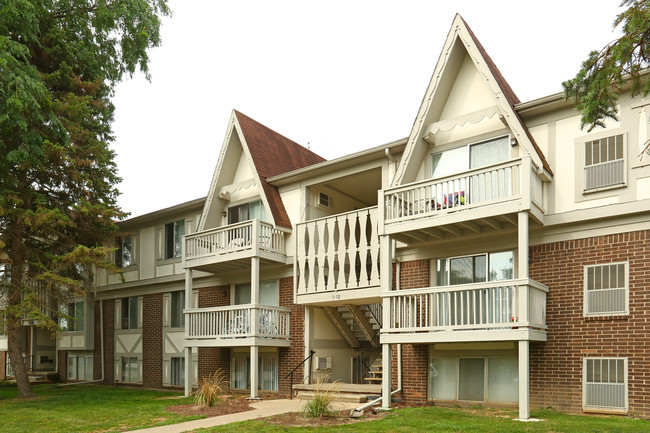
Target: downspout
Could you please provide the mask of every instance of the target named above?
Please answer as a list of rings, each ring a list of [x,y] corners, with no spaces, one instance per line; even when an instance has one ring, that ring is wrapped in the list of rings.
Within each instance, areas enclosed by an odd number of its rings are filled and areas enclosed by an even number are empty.
[[[105,377],[104,346],[103,342],[104,338],[103,325],[103,300],[100,300],[100,336],[101,370],[101,379],[77,382],[66,383],[57,385],[60,387],[76,385],[92,383],[103,382]]]
[[[402,392],[402,343],[397,344],[397,389],[391,392],[391,397],[396,394]],[[357,408],[351,409],[349,417],[359,417],[363,415],[363,411],[367,408],[379,403],[384,399],[381,396],[376,399],[369,402]],[[399,290],[400,288],[400,282],[401,262],[396,258],[396,289]]]

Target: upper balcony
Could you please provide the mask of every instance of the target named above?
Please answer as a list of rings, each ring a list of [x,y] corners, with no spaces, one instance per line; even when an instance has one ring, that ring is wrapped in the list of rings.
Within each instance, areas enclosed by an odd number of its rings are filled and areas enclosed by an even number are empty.
[[[394,235],[397,239],[408,243],[424,241],[452,235],[459,236],[466,230],[477,233],[489,230],[501,230],[506,225],[511,224],[516,226],[516,212],[528,211],[535,222],[543,223],[544,210],[543,183],[529,157],[523,157],[441,178],[425,180],[390,188],[380,191],[379,201],[384,233]]]
[[[548,287],[529,279],[499,281],[392,291],[384,293],[384,325],[381,336],[381,343],[421,343],[522,340],[537,341],[546,341],[546,300]]]
[[[297,242],[294,268],[298,276],[294,279],[295,291],[295,301],[299,304],[322,303],[376,303],[380,300],[379,249],[377,206],[362,209],[300,223],[296,225]]]
[[[256,219],[202,231],[184,236],[184,245],[183,264],[185,268],[213,272],[242,269],[250,266],[249,258],[258,257],[263,261],[286,263],[285,231],[276,228],[271,224]]]

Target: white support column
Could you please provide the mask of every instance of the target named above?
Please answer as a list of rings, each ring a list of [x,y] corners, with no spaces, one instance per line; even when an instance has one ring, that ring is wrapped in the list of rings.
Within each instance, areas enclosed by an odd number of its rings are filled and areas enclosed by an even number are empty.
[[[391,371],[392,358],[391,353],[391,344],[383,344],[382,347],[382,408],[387,409],[391,407],[391,382],[392,378]]]
[[[528,420],[530,415],[529,402],[529,341],[523,340],[519,342],[518,376],[519,388],[519,420]]]
[[[185,364],[184,368],[185,380],[185,396],[188,396],[192,394],[193,375],[192,348],[185,346],[184,350],[185,352]],[[193,288],[193,271],[190,269],[186,269],[185,274],[185,308],[187,309],[194,308],[192,292]],[[190,322],[186,314],[185,321],[185,334],[186,342],[190,335]]]
[[[527,420],[529,417],[529,349],[530,343],[526,340],[520,340],[518,350],[518,371],[519,393],[519,420]],[[528,253],[529,247],[529,217],[526,211],[518,213],[518,278],[523,279],[527,279],[529,275]],[[527,286],[520,290],[519,319],[528,322],[528,310],[529,306],[528,297],[528,288]]]
[[[259,257],[251,257],[251,301],[252,307],[250,310],[250,320],[251,332],[253,335],[257,335],[258,327],[258,320],[259,310],[257,307],[259,303],[259,288],[260,278],[259,274],[260,266],[260,261]],[[250,366],[251,392],[250,399],[258,399],[258,387],[259,383],[258,370],[259,347],[256,345],[250,346]]]
[[[254,345],[250,347],[250,368],[251,390],[250,399],[258,399],[258,384],[259,380],[258,373],[258,367],[259,347]]]
[[[305,306],[304,329],[304,337],[305,349],[303,359],[307,358],[313,348],[312,344],[313,332],[312,330],[314,325],[313,315],[314,309],[310,306]],[[312,363],[311,361],[306,361],[303,366],[303,383],[309,383],[310,373],[309,369]]]

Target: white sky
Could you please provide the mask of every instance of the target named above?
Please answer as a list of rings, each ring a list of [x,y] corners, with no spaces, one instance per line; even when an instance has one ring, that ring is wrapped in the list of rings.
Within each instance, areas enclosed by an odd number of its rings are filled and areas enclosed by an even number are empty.
[[[328,159],[332,159],[408,136],[455,13],[461,14],[520,99],[527,101],[562,91],[561,82],[574,76],[590,50],[598,49],[615,38],[612,27],[620,0],[487,1],[483,0],[429,1],[261,1],[169,0],[175,15],[162,23],[162,47],[150,51],[151,83],[139,75],[118,85],[114,101],[116,107],[114,127],[116,159],[122,179],[120,204],[132,217],[206,196],[233,107],[297,142]]]

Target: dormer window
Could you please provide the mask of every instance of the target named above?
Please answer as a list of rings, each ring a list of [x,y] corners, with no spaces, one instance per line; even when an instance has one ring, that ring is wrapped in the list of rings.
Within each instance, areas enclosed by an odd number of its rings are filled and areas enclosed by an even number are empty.
[[[510,145],[508,136],[503,136],[498,138],[451,149],[441,152],[432,154],[432,178],[438,178],[445,177],[453,174],[506,161],[510,159]]]
[[[266,221],[266,211],[263,202],[260,200],[250,202],[228,208],[228,225],[255,219]]]

